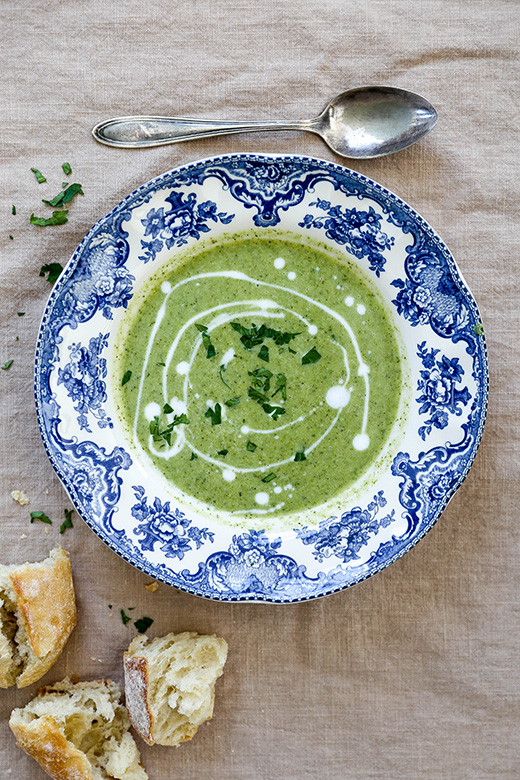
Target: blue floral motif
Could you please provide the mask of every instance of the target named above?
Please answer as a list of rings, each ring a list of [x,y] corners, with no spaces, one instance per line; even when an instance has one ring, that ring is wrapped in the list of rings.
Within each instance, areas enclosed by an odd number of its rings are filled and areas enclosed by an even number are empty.
[[[258,212],[253,218],[254,224],[259,227],[276,226],[280,221],[279,211],[286,211],[302,201],[308,189],[312,189],[313,183],[318,179],[323,178],[322,174],[316,176],[315,172],[307,173],[305,164],[296,172],[292,162],[281,159],[267,162],[261,159],[237,159],[226,165],[209,163],[203,174],[196,177],[199,184],[208,176],[218,178],[235,199],[240,202],[248,209],[254,209]]]
[[[355,256],[360,259],[367,258],[369,262],[369,268],[379,277],[384,270],[386,262],[383,252],[391,248],[395,244],[395,239],[387,235],[381,228],[382,215],[376,213],[370,205],[368,211],[360,211],[354,208],[342,210],[340,206],[334,206],[328,201],[319,198],[310,204],[326,212],[328,217],[317,217],[311,214],[307,214],[299,225],[308,229],[313,228],[324,229],[327,237],[344,246]]]
[[[447,263],[441,255],[433,252],[431,248],[425,245],[425,239],[421,237],[405,261],[406,279],[396,278],[390,283],[399,290],[393,302],[397,309],[398,313],[407,319],[413,327],[429,324],[437,335],[454,340],[462,338],[469,342],[471,351],[475,349],[475,338],[471,330],[474,323],[470,322],[470,316],[468,307]]]
[[[105,319],[113,319],[113,309],[120,307],[126,308],[132,296],[132,284],[135,278],[124,266],[128,255],[128,242],[122,237],[117,239],[103,230],[92,237],[84,254],[74,278],[68,284],[63,296],[62,306],[64,319],[73,327],[75,322],[83,322],[89,320],[99,309]]]
[[[236,594],[251,594],[255,597],[268,596],[275,592],[281,596],[297,587],[311,592],[318,580],[304,577],[305,567],[299,567],[294,558],[280,553],[282,542],[280,538],[272,539],[263,531],[252,530],[238,535],[233,535],[231,543],[227,551],[212,554],[194,575],[184,570],[181,575],[188,586],[204,587],[205,591],[232,597]]]
[[[61,440],[62,449],[56,452],[53,461],[59,469],[60,477],[68,491],[75,497],[75,505],[82,518],[93,523],[98,530],[109,535],[110,539],[121,539],[123,532],[115,528],[112,522],[113,513],[117,511],[122,481],[119,471],[129,469],[132,464],[130,456],[120,447],[115,447],[111,453],[89,441],[81,442]]]
[[[106,385],[103,380],[107,374],[106,360],[101,357],[101,353],[108,343],[108,335],[101,334],[90,339],[88,347],[83,347],[78,343],[71,344],[68,348],[70,352],[70,361],[63,369],[58,367],[58,378],[57,383],[65,386],[68,395],[73,401],[75,410],[78,414],[78,423],[81,430],[92,432],[89,426],[87,414],[92,414],[100,428],[113,428],[113,424],[101,405],[107,401]]]
[[[359,553],[363,546],[367,545],[371,536],[378,532],[380,528],[386,528],[395,518],[395,512],[392,508],[390,513],[378,518],[379,510],[387,504],[383,491],[379,491],[364,511],[361,507],[355,507],[338,518],[332,517],[320,522],[318,529],[314,529],[306,527],[296,530],[297,535],[305,545],[314,545],[314,558],[321,563],[327,558],[335,556],[345,563],[360,558]]]
[[[150,210],[141,222],[144,228],[144,236],[151,236],[151,241],[141,240],[141,248],[146,251],[138,258],[145,263],[155,260],[156,256],[165,246],[169,249],[175,246],[179,247],[187,243],[189,237],[199,240],[201,233],[209,232],[208,221],[219,222],[223,224],[229,224],[235,216],[221,212],[217,212],[217,204],[209,200],[197,205],[197,200],[195,194],[191,192],[184,201],[181,193],[173,191],[165,200],[172,205],[166,212],[164,207]]]
[[[432,428],[443,429],[449,424],[449,414],[461,415],[463,410],[460,405],[466,406],[471,398],[469,391],[466,386],[461,390],[454,386],[463,379],[464,371],[457,357],[451,359],[444,355],[440,360],[436,359],[440,349],[428,349],[424,340],[418,347],[417,354],[420,357],[425,370],[421,370],[417,388],[421,393],[416,400],[420,405],[419,414],[429,414],[430,418],[419,429],[419,434],[423,440],[431,433]]]
[[[193,543],[198,550],[208,539],[211,543],[215,535],[206,528],[198,528],[177,508],[171,510],[169,501],[162,504],[159,498],[155,498],[152,506],[148,505],[148,501],[143,486],[133,486],[133,490],[138,502],[131,508],[131,514],[141,524],[134,529],[134,533],[141,538],[139,543],[143,550],[154,550],[156,544],[159,544],[166,557],[182,559],[186,553],[193,549]]]

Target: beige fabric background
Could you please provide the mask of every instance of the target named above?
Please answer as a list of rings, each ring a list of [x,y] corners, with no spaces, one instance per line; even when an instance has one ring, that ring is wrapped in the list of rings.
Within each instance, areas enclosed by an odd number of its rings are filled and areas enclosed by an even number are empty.
[[[107,609],[109,603],[155,618],[151,634],[186,629],[222,634],[231,646],[226,671],[218,685],[215,719],[179,750],[142,746],[142,758],[152,779],[215,780],[512,780],[520,777],[519,702],[519,474],[518,397],[519,393],[518,154],[518,52],[520,5],[514,0],[284,0],[151,0],[147,1],[3,0],[0,6],[2,164],[0,171],[1,321],[0,364],[14,358],[10,371],[0,371],[1,429],[1,561],[39,560],[59,541],[70,551],[77,585],[79,624],[60,660],[44,680],[53,681],[69,674],[122,679],[121,654],[135,632]],[[45,455],[38,432],[33,405],[32,362],[38,326],[51,286],[37,274],[43,262],[66,261],[88,229],[139,184],[183,162],[230,151],[297,152],[340,162],[316,136],[293,133],[243,135],[142,151],[114,150],[95,144],[89,129],[99,120],[119,114],[148,113],[229,118],[290,118],[315,115],[335,92],[363,83],[387,83],[421,92],[437,106],[440,117],[436,130],[420,144],[391,158],[351,163],[409,202],[430,222],[449,245],[480,306],[490,350],[491,404],[483,442],[471,473],[435,528],[416,548],[381,574],[350,590],[321,600],[290,606],[211,603],[161,586],[154,595],[143,588],[148,579],[115,556],[75,517],[75,527],[60,538],[59,527],[68,500]],[[41,780],[44,773],[16,747],[6,724],[10,710],[34,696],[37,685],[21,691],[0,691],[0,779]],[[65,159],[86,193],[72,204],[68,225],[43,229],[29,225],[29,214],[45,210],[40,200],[59,191]],[[29,523],[29,510],[43,509],[55,520],[51,529]],[[10,500],[11,489],[24,488],[32,503],[23,509]],[[49,183],[37,185],[30,166],[44,171]]]

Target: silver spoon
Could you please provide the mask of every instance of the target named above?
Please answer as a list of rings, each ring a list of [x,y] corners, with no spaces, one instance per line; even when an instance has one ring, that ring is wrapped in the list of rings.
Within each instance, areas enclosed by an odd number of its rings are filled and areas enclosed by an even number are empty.
[[[385,86],[367,86],[346,91],[333,98],[317,118],[308,120],[285,121],[281,120],[233,122],[164,117],[160,116],[132,116],[113,118],[100,123],[93,128],[92,132],[95,139],[105,145],[130,148],[158,146],[193,139],[240,132],[275,130],[305,130],[320,135],[334,152],[347,158],[372,158],[386,155],[402,150],[415,143],[433,129],[437,119],[437,112],[430,102],[421,96],[403,89]]]

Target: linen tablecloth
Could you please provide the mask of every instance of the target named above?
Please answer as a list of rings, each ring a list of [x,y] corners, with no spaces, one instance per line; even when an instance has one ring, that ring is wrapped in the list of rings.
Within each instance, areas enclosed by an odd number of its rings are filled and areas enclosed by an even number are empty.
[[[518,49],[520,6],[513,1],[421,0],[198,0],[102,1],[3,0],[1,7],[1,300],[0,365],[13,360],[9,369],[0,371],[2,425],[0,510],[2,563],[41,559],[59,542],[71,553],[80,620],[58,664],[43,678],[46,683],[71,675],[122,680],[121,655],[136,630],[120,621],[120,607],[154,619],[151,635],[187,629],[221,635],[229,642],[229,659],[216,693],[215,718],[178,750],[140,745],[143,761],[152,779],[223,780],[442,780],[511,780],[520,777],[519,700],[519,434],[519,282]],[[89,228],[138,185],[181,163],[230,151],[301,153],[348,165],[394,191],[427,219],[449,246],[480,306],[489,348],[491,375],[490,407],[483,442],[471,472],[433,530],[406,556],[364,584],[321,600],[289,606],[211,603],[161,585],[154,594],[144,588],[150,579],[118,558],[74,515],[74,528],[58,533],[68,499],[46,457],[39,436],[33,402],[33,357],[38,326],[51,286],[39,273],[42,264],[66,261]],[[314,135],[290,132],[231,136],[141,151],[119,150],[96,145],[89,132],[95,123],[111,116],[137,113],[225,118],[297,118],[315,116],[334,94],[352,86],[382,83],[403,87],[427,96],[440,112],[434,132],[414,147],[389,158],[350,162],[337,157]],[[40,780],[44,772],[17,748],[6,723],[12,707],[25,705],[38,688],[0,691],[0,778]],[[60,190],[63,161],[68,161],[85,194],[74,199],[66,226],[40,228],[30,224],[29,215],[46,209],[40,201]],[[30,523],[29,511],[44,510],[54,524]],[[10,498],[12,489],[26,492],[31,504],[21,507]],[[48,181],[39,186],[30,167],[41,169]]]

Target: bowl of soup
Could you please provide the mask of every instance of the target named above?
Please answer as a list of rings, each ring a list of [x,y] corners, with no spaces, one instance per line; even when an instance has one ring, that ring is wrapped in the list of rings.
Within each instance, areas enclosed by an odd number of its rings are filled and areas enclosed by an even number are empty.
[[[76,250],[51,295],[40,329],[35,367],[38,422],[49,457],[82,519],[118,554],[153,577],[180,589],[213,599],[294,602],[342,590],[384,568],[411,548],[433,525],[469,470],[481,437],[487,403],[487,359],[482,323],[474,300],[446,246],[428,224],[403,201],[374,182],[341,166],[306,157],[237,154],[199,161],[164,174],[138,188],[95,225]]]

